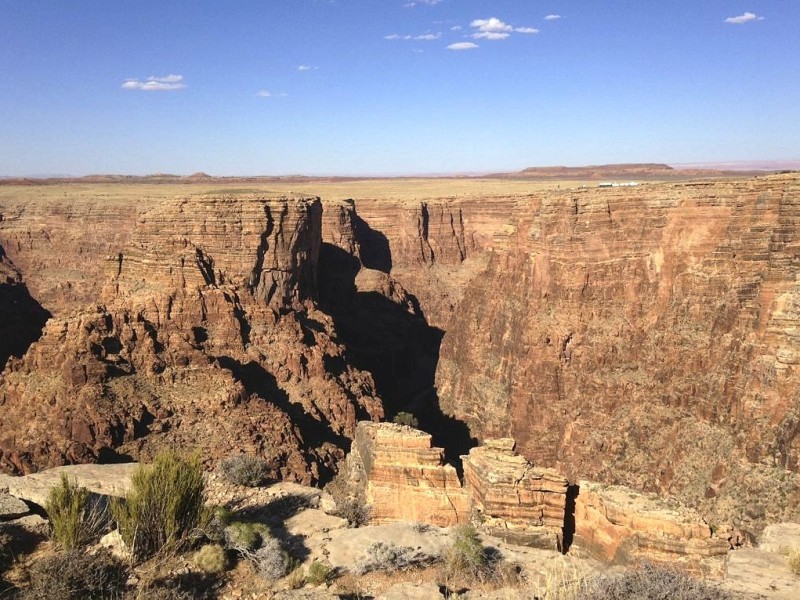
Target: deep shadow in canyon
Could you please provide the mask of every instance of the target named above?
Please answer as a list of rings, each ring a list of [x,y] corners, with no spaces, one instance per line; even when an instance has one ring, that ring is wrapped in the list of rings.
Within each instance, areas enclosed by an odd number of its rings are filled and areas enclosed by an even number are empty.
[[[386,420],[390,420],[400,412],[411,412],[418,418],[420,429],[432,434],[434,445],[445,448],[446,459],[460,468],[460,456],[477,444],[464,423],[441,412],[435,385],[435,377],[441,343],[445,332],[428,324],[416,298],[406,291],[408,303],[404,305],[393,301],[377,291],[358,291],[356,278],[362,266],[387,273],[392,263],[388,242],[383,234],[370,228],[361,218],[356,230],[361,251],[361,259],[332,244],[323,242],[320,253],[318,279],[320,307],[333,318],[338,337],[347,347],[347,359],[354,367],[371,373],[384,406]]]
[[[15,269],[7,260],[4,249],[0,244],[0,373],[4,368],[7,361],[11,356],[22,357],[31,345],[40,338],[46,321],[52,316],[38,301],[31,296],[27,287],[22,281]]]

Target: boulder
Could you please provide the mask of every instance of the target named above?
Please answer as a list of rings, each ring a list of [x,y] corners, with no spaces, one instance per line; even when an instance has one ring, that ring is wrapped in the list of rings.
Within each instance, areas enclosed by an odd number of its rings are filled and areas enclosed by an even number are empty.
[[[99,465],[94,464],[61,466],[24,476],[0,475],[0,489],[7,489],[10,495],[43,507],[46,503],[51,489],[60,485],[62,474],[66,474],[69,480],[97,495],[120,497],[124,496],[130,488],[130,479],[138,464],[134,463]]]
[[[697,512],[684,506],[676,500],[638,492],[623,486],[613,486],[581,481],[575,507],[575,546],[606,562],[624,564],[644,560],[672,565],[706,576],[720,578],[724,576],[729,544],[727,540],[714,536],[710,527]]]
[[[4,493],[0,493],[0,521],[7,521],[20,518],[31,513],[27,504],[18,498]]]

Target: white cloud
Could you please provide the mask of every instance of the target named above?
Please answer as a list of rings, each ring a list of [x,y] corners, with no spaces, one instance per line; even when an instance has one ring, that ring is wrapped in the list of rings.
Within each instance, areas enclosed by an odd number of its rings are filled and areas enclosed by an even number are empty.
[[[408,40],[413,39],[411,35],[390,34],[385,36],[384,35],[384,39],[389,40]]]
[[[549,14],[544,17],[544,19],[549,21],[561,19],[562,17],[561,15],[555,14]]]
[[[449,50],[457,50],[455,51],[474,49],[480,47],[476,44],[471,42],[458,42],[450,44],[446,48]]]
[[[302,64],[297,67],[298,72],[299,71],[305,71],[316,70],[320,67],[307,65],[306,64]]]
[[[487,19],[476,19],[471,22],[471,27],[476,28],[481,32],[491,32],[495,33],[502,32],[511,32],[513,27],[494,17]]]
[[[725,23],[736,24],[743,24],[755,20],[764,20],[764,17],[755,14],[751,12],[746,12],[741,15],[733,17],[729,17],[725,19]]]
[[[463,28],[459,25],[455,25],[450,28],[451,31],[459,31]]]
[[[530,27],[515,27],[495,17],[487,19],[479,19],[473,20],[469,25],[477,31],[469,36],[475,39],[502,40],[510,37],[513,32],[528,34],[539,33],[538,29]]]
[[[441,38],[442,33],[425,33],[427,34],[418,35],[413,38],[417,40],[428,41],[436,40]]]
[[[183,75],[170,74],[162,77],[151,76],[144,81],[134,78],[125,80],[121,87],[125,89],[149,91],[166,91],[182,89],[187,87],[183,80]]]
[[[289,95],[285,92],[277,93],[273,93],[267,90],[259,90],[255,95],[256,97],[265,98],[279,98],[286,97]]]

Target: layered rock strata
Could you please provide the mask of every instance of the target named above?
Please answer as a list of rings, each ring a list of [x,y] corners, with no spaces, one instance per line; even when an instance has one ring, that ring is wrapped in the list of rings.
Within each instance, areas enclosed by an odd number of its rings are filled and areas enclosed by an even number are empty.
[[[611,486],[583,481],[579,483],[580,490],[575,503],[575,546],[607,562],[623,564],[646,561],[675,566],[707,576],[724,578],[727,555],[730,548],[728,540],[713,535],[710,527],[696,512],[674,501],[651,494],[642,494],[622,486]]]
[[[361,487],[373,522],[413,521],[448,526],[467,521],[479,522],[484,531],[513,543],[590,555],[607,563],[627,564],[642,560],[672,564],[707,576],[723,577],[727,553],[731,546],[728,531],[713,535],[710,527],[697,512],[674,500],[637,492],[630,488],[585,482],[573,487],[556,470],[536,467],[515,452],[513,439],[488,440],[463,457],[463,487],[453,466],[443,464],[443,450],[433,447],[430,434],[394,423],[359,423],[348,460],[351,471],[351,484]]]
[[[463,462],[465,486],[471,499],[472,506],[477,512],[484,527],[493,534],[520,543],[554,548],[563,546],[563,532],[565,525],[568,485],[568,481],[555,470],[538,468],[514,452],[514,439],[485,440],[484,445],[472,449]]]
[[[428,523],[445,527],[466,521],[469,514],[469,498],[462,486],[454,466],[445,464],[443,450],[432,446],[431,436],[421,431],[404,426],[387,423],[377,424],[365,422],[358,424],[349,459],[363,469],[365,480],[366,501],[371,507],[370,519],[377,524],[400,520]]]
[[[491,252],[485,272],[470,281],[444,337],[435,382],[444,411],[468,423],[475,438],[513,437],[521,454],[538,465],[555,467],[572,479],[587,478],[675,496],[700,510],[712,523],[757,531],[766,521],[796,517],[800,500],[797,473],[800,456],[800,338],[797,333],[800,322],[800,236],[800,178],[793,174],[734,181],[639,186],[632,188],[554,190],[530,195],[511,216],[513,230],[505,247]]]
[[[149,456],[163,444],[200,449],[206,459],[243,451],[259,454],[271,460],[274,475],[310,482],[333,470],[353,434],[357,419],[377,418],[383,413],[370,376],[349,366],[336,339],[331,319],[315,307],[316,274],[321,234],[321,204],[314,198],[205,197],[164,202],[141,212],[121,245],[104,257],[100,282],[93,282],[97,302],[68,312],[63,307],[23,358],[9,362],[0,389],[0,467],[19,473],[57,464]],[[11,232],[22,230],[24,224],[6,221]],[[87,272],[98,272],[96,254]],[[121,213],[120,231],[131,226]]]

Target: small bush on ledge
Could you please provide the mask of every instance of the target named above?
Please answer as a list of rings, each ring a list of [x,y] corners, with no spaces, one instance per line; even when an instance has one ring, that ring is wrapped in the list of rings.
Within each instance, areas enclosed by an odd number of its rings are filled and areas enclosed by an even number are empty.
[[[411,427],[415,429],[419,427],[419,421],[416,416],[409,412],[398,412],[393,419],[393,423],[397,424]]]
[[[237,455],[226,458],[219,465],[223,477],[231,484],[248,487],[259,487],[268,481],[270,472],[268,463],[262,458],[250,455]]]
[[[486,582],[497,576],[495,571],[500,561],[499,553],[495,550],[493,555],[490,550],[484,547],[473,524],[463,524],[455,527],[453,531],[453,540],[450,546],[443,553],[442,575],[447,582],[462,582],[477,581]]]
[[[66,474],[62,473],[60,484],[51,489],[45,507],[50,522],[53,539],[58,546],[65,550],[79,549],[91,543],[100,532],[106,521],[106,512],[96,502],[92,502],[87,489],[70,482]]]
[[[158,454],[151,465],[141,465],[132,476],[131,489],[124,500],[112,502],[112,515],[117,522],[123,539],[137,559],[148,559],[164,549],[176,549],[186,542],[190,533],[200,526],[205,513],[204,506],[206,496],[202,468],[198,456],[184,457],[173,451],[166,451]]]

